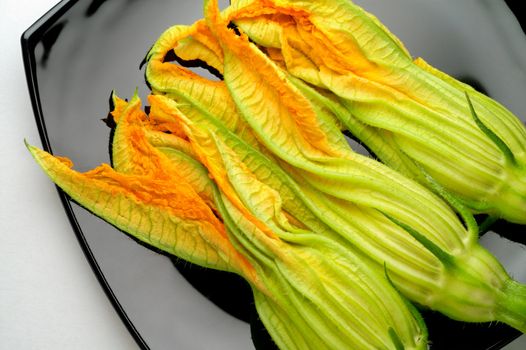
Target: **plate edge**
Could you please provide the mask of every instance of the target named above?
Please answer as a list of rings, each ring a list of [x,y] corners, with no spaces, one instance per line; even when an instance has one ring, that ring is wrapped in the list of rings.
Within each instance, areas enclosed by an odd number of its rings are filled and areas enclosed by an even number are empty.
[[[70,9],[79,1],[77,0],[62,0],[47,12],[22,33],[20,40],[23,61],[29,95],[35,119],[43,148],[48,152],[52,153],[51,145],[48,136],[46,128],[39,95],[36,68],[36,60],[34,52],[36,45],[47,30]],[[147,350],[150,348],[133,324],[115,295],[104,275],[91,250],[73,211],[69,197],[57,186],[57,190],[58,194],[82,251],[104,292],[127,329],[136,342],[139,348]]]

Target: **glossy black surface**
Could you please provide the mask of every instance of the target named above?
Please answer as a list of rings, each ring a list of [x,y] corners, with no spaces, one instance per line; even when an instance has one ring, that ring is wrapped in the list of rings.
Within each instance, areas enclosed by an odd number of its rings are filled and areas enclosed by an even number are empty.
[[[24,33],[22,43],[27,79],[35,115],[44,148],[58,155],[66,155],[74,161],[78,170],[87,170],[110,160],[108,149],[110,129],[103,121],[108,112],[108,98],[112,90],[124,98],[131,96],[137,87],[141,97],[149,93],[139,66],[149,47],[168,26],[178,23],[189,24],[202,16],[200,1],[155,0],[146,2],[135,0],[69,0],[59,4]],[[252,302],[249,288],[235,276],[199,268],[176,259],[172,260],[145,248],[117,230],[83,210],[61,193],[60,197],[76,234],[89,262],[112,303],[141,348],[210,349],[246,349],[252,347],[251,336],[261,349],[272,348],[272,344],[258,320]],[[451,321],[438,314],[425,312],[433,349],[499,349],[520,334],[504,325],[468,324]],[[423,27],[409,31],[418,33],[407,38],[409,49],[431,54],[430,61],[448,67],[450,56],[434,55],[436,45],[447,52],[443,42],[420,41],[418,36],[437,34],[425,29],[432,23],[410,23],[415,14],[405,11],[413,5],[413,1],[401,0],[387,4],[371,0],[371,11],[379,16],[393,31],[400,30],[403,41],[404,28],[413,25]],[[498,253],[505,250],[512,263],[525,256],[523,248],[490,233],[485,243]],[[454,74],[475,78],[495,96],[501,91],[492,90],[498,83],[490,78],[475,75],[468,69],[470,61],[449,65]],[[499,231],[506,235],[524,229],[498,224]],[[524,104],[512,104],[515,113],[526,115]],[[516,276],[524,277],[524,269],[510,266]],[[462,48],[461,39],[450,43],[455,49]],[[445,16],[443,22],[450,18],[446,11],[436,16]],[[513,94],[503,94],[503,98],[515,99]],[[362,0],[361,4],[367,8],[368,1]]]

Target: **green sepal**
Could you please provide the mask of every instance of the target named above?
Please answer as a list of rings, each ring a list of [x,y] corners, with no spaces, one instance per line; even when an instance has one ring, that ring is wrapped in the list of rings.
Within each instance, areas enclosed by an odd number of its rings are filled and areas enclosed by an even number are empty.
[[[499,219],[497,216],[495,216],[489,215],[491,216],[487,216],[478,226],[479,226],[479,236],[485,233],[490,230],[492,225]]]
[[[428,250],[432,253],[446,266],[454,266],[454,257],[442,249],[434,243],[429,239],[408,225],[401,222],[392,217],[387,214],[382,212],[382,214],[388,218],[391,221],[402,228],[421,244]]]
[[[473,237],[477,236],[480,230],[476,221],[473,215],[464,201],[453,194],[436,181],[416,160],[412,160],[416,166],[420,171],[422,173],[423,177],[430,188],[450,205],[461,217],[464,222],[466,228],[471,235]]]
[[[404,350],[404,346],[397,334],[392,327],[389,327],[388,332],[389,336],[393,342],[394,345],[396,350]]]
[[[473,118],[476,124],[483,133],[490,138],[493,143],[498,147],[505,157],[507,161],[514,165],[517,165],[517,162],[512,152],[507,145],[503,142],[501,138],[500,138],[480,120],[475,110],[468,93],[465,92],[466,99],[467,99],[470,111]]]

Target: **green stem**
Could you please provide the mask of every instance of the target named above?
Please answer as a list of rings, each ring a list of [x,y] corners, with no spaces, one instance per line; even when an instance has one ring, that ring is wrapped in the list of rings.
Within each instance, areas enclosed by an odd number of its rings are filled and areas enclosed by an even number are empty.
[[[510,279],[505,282],[501,297],[497,300],[496,319],[505,323],[526,334],[526,285],[522,284],[511,279]]]
[[[502,180],[500,188],[496,189],[492,197],[487,198],[488,202],[494,203],[494,206],[498,212],[496,214],[507,221],[518,224],[526,224],[526,169],[518,166],[508,167],[506,177]]]

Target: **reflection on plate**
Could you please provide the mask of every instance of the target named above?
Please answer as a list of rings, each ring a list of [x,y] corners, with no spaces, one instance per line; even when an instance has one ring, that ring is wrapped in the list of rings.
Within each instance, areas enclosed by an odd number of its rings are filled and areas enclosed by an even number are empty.
[[[176,23],[189,24],[202,16],[201,1],[152,0],[147,2],[132,0],[94,0],[90,2],[71,0],[60,3],[24,33],[22,40],[26,70],[34,111],[44,147],[48,150],[71,157],[79,170],[87,170],[109,160],[108,144],[109,130],[102,120],[108,113],[108,98],[112,89],[122,96],[130,96],[137,86],[141,98],[148,94],[140,64],[149,47],[167,27]],[[249,320],[252,324],[252,335],[265,350],[269,345],[262,326],[256,322],[249,289],[235,277],[202,269],[151,251],[71,202],[61,194],[61,198],[78,238],[101,284],[132,334],[142,348],[163,349],[254,349]],[[450,74],[475,81],[491,95],[518,115],[526,115],[526,100],[522,96],[526,90],[526,51],[524,35],[504,2],[463,1],[447,0],[428,2],[413,0],[380,1],[376,0],[355,1],[378,16],[407,46],[414,55],[425,57],[427,61]],[[433,349],[467,348],[472,349],[499,349],[518,336],[517,332],[503,325],[465,324],[451,321],[429,311],[426,315]],[[489,232],[482,240],[485,245],[499,257],[516,279],[526,282],[526,252],[518,245]],[[510,232],[511,227],[503,227],[501,232]]]

